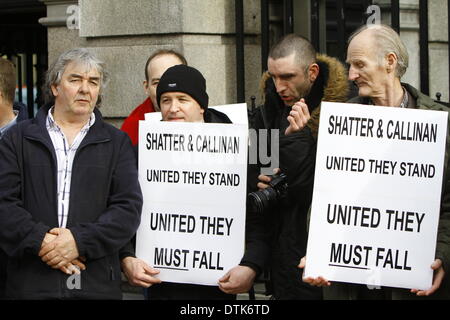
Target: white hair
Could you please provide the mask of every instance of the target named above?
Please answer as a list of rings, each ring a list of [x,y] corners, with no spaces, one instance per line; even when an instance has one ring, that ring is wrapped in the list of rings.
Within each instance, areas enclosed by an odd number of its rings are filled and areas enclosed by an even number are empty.
[[[348,40],[348,45],[357,35],[366,30],[371,30],[371,35],[374,37],[376,50],[377,52],[379,63],[383,61],[389,53],[394,53],[397,58],[397,64],[395,72],[396,76],[400,78],[404,75],[408,67],[409,63],[409,55],[407,49],[397,32],[390,27],[386,25],[380,24],[375,24],[371,25],[364,25],[357,30],[350,36]]]
[[[76,48],[67,51],[60,55],[56,61],[51,65],[46,74],[46,77],[44,89],[47,103],[54,103],[54,98],[51,87],[59,84],[62,76],[68,64],[72,62],[83,64],[90,70],[94,69],[98,71],[100,75],[100,91],[96,106],[100,107],[104,90],[109,80],[109,75],[105,68],[105,64],[97,58],[86,48]]]

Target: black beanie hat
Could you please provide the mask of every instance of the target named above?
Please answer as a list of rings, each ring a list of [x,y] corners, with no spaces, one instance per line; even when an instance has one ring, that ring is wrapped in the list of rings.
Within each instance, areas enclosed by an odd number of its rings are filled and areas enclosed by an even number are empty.
[[[185,65],[176,65],[167,69],[160,79],[157,88],[157,101],[159,105],[162,94],[166,92],[183,92],[188,94],[198,102],[201,108],[206,109],[208,105],[209,98],[206,92],[206,81],[202,74],[195,68]]]

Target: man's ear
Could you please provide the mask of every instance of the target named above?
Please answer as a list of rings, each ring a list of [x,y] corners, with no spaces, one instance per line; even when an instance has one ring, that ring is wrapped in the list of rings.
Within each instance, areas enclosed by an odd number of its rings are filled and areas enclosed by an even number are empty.
[[[318,64],[314,63],[310,65],[308,71],[309,80],[312,82],[314,82],[317,78],[319,74],[319,68]]]
[[[387,54],[385,59],[386,61],[386,69],[388,73],[395,71],[398,61],[398,59],[395,53],[391,52]]]
[[[144,80],[143,83],[144,90],[147,95],[149,95],[149,84],[147,80]]]
[[[59,94],[57,86],[53,85],[51,85],[51,90],[53,94],[54,97],[58,96],[58,92]]]

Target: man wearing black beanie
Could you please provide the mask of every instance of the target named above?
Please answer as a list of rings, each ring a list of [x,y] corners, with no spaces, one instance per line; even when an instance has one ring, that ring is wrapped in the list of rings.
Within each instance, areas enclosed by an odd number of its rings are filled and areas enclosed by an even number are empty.
[[[157,101],[161,110],[163,121],[178,121],[195,122],[218,123],[232,123],[226,114],[212,109],[208,109],[209,98],[206,89],[206,81],[202,74],[196,69],[192,67],[184,65],[177,65],[168,69],[161,78],[157,88]]]
[[[212,109],[208,109],[208,104],[209,98],[206,92],[206,82],[203,76],[197,69],[184,65],[176,65],[166,70],[160,79],[157,89],[157,102],[160,106],[163,121],[203,122],[208,123],[232,123],[226,114]],[[140,259],[130,255],[122,263],[123,270],[129,281],[133,285],[148,287],[147,296],[148,300],[232,300],[236,299],[236,295],[223,293],[217,286],[211,286],[163,282],[153,276],[160,272],[152,267]]]

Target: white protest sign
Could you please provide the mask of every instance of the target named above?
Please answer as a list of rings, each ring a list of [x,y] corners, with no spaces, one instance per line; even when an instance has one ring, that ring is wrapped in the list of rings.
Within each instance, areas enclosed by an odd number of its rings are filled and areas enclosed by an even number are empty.
[[[185,123],[150,121],[140,121],[139,136],[139,178],[144,198],[141,223],[137,233],[136,255],[161,271],[158,276],[162,281],[210,285],[217,285],[219,279],[230,269],[239,264],[244,252],[245,234],[246,184],[248,126],[239,124]],[[246,104],[241,106],[246,112]]]
[[[144,114],[145,121],[162,121],[162,116],[161,112],[149,112]]]
[[[214,109],[221,112],[226,113],[229,118],[232,122],[234,124],[241,124],[248,125],[248,120],[247,105],[245,104],[229,104],[231,105],[213,106],[208,108],[210,109]]]
[[[332,103],[322,103],[314,187],[307,252],[306,277],[322,277],[334,281],[405,288],[426,289],[431,287],[433,271],[430,267],[435,257],[436,239],[440,208],[444,156],[447,130],[447,112]]]
[[[231,104],[229,105],[225,105],[208,107],[208,109],[214,109],[221,112],[225,113],[229,118],[233,124],[243,124],[248,125],[248,121],[247,110],[246,104]],[[162,117],[160,112],[153,112],[144,114],[145,120],[156,121],[161,121]]]

